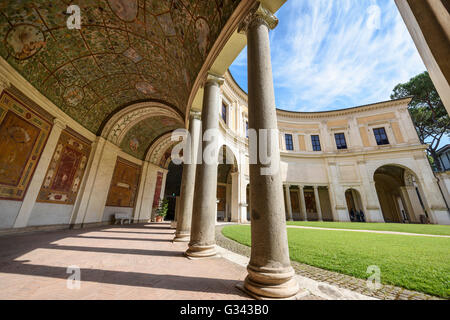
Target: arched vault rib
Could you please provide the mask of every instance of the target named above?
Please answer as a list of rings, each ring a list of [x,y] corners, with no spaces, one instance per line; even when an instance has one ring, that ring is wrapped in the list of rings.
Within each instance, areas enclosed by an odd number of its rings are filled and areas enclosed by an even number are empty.
[[[179,113],[172,108],[164,104],[156,102],[145,102],[132,105],[118,112],[108,121],[103,130],[101,135],[109,141],[119,146],[122,144],[124,138],[128,132],[140,122],[152,117],[164,117],[171,118],[180,123],[181,128],[184,124],[184,119]]]
[[[173,146],[180,142],[171,140],[172,132],[165,134],[160,137],[154,141],[147,152],[145,160],[151,163],[160,166],[162,161],[163,157],[168,158],[171,157],[165,157],[166,152],[172,150]],[[164,161],[164,165],[165,163],[167,161]]]

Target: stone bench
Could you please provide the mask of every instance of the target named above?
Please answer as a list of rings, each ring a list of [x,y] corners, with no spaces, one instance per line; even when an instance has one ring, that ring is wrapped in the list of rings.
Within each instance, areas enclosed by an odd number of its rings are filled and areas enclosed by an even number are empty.
[[[124,222],[128,221],[128,224],[131,224],[131,216],[129,214],[123,213],[116,213],[114,216],[115,224],[117,224],[120,220],[120,222],[123,226]]]

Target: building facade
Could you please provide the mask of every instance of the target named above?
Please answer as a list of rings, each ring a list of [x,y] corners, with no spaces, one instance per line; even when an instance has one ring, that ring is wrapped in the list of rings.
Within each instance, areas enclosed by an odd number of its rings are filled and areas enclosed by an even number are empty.
[[[377,222],[450,224],[450,219],[447,207],[426,156],[426,145],[421,145],[408,111],[409,98],[399,100],[382,102],[370,105],[334,111],[309,113],[290,112],[277,109],[277,116],[281,161],[281,171],[284,187],[286,214],[287,220],[318,221],[358,221]],[[245,190],[248,183],[248,117],[247,96],[228,72],[225,76],[225,84],[222,88],[222,103],[220,113],[221,131],[229,149],[235,154],[241,166],[234,174],[238,176],[240,181],[236,189],[241,193],[234,197],[229,190],[233,190],[233,184],[218,183],[228,187],[229,199],[226,206],[219,206],[219,217],[231,218],[231,221],[249,221],[251,209],[247,207],[248,200],[242,201],[248,194]],[[240,214],[234,213],[233,208],[241,208]],[[224,191],[218,191],[218,198],[223,197]],[[227,215],[220,211],[228,210]]]

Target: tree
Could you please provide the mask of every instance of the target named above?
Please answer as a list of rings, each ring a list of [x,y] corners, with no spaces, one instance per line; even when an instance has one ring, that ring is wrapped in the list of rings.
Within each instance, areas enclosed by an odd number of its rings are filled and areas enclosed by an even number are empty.
[[[424,72],[414,77],[404,84],[398,84],[394,89],[390,99],[397,99],[412,96],[414,97],[409,106],[409,110],[414,124],[421,142],[428,145],[427,153],[434,161],[430,163],[437,171],[441,171],[441,165],[436,152],[444,135],[450,136],[450,118],[432,82],[428,72]]]

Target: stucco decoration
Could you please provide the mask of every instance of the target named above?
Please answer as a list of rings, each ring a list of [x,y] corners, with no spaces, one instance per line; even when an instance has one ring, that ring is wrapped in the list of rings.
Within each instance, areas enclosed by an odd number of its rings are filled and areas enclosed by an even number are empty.
[[[64,130],[61,134],[38,196],[37,199],[38,202],[44,202],[64,204],[72,204],[74,203],[82,181],[91,149],[91,145],[89,141],[68,130]]]
[[[81,30],[67,28],[67,7],[70,2],[49,0],[2,0],[0,6],[0,55],[26,79],[63,111],[92,132],[97,133],[106,119],[125,106],[141,101],[162,101],[177,108],[183,116],[193,87],[206,58],[225,25],[240,2],[235,0],[81,0],[76,2],[81,11]]]
[[[167,168],[170,162],[170,160],[168,164],[167,161],[170,157],[171,160],[171,152],[174,146],[180,142],[170,140],[173,133],[168,133],[158,138],[156,141],[155,140],[148,150],[147,154],[145,159],[151,163],[164,168]]]
[[[22,200],[38,162],[52,126],[49,120],[36,113],[16,98],[3,90],[0,100],[0,198],[15,200]]]
[[[102,132],[102,136],[111,142],[119,146],[126,152],[141,159],[143,158],[151,143],[157,138],[173,130],[184,127],[184,122],[183,118],[177,111],[170,107],[161,103],[153,102],[137,103],[120,111],[109,120],[104,127]]]
[[[106,204],[107,206],[120,207],[134,207],[138,189],[141,169],[141,167],[122,158],[118,157],[117,160],[112,179]]]

